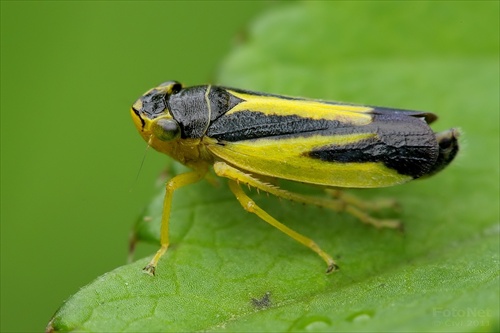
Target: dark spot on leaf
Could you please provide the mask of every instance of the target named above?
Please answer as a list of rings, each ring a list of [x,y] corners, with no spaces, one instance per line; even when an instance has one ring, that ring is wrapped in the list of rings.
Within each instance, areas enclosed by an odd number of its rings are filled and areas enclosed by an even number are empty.
[[[251,302],[252,304],[255,308],[260,310],[261,309],[268,308],[271,304],[270,296],[270,292],[266,292],[260,299],[252,298]]]

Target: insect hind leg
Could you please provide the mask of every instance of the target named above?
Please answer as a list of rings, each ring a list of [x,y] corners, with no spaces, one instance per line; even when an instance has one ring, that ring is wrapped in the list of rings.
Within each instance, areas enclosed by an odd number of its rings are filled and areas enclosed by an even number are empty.
[[[285,199],[301,203],[314,205],[332,210],[338,212],[346,212],[354,216],[363,223],[378,228],[386,228],[401,229],[402,225],[399,220],[387,219],[377,219],[364,212],[367,211],[374,211],[386,208],[397,208],[397,203],[393,200],[382,200],[371,202],[367,202],[359,199],[354,196],[338,190],[327,190],[334,198],[326,198],[310,196],[284,190],[274,185],[266,183],[223,162],[215,162],[214,169],[217,175],[224,177],[229,178],[274,195]]]
[[[371,216],[364,211],[377,211],[388,208],[395,210],[399,210],[400,207],[396,201],[392,199],[379,199],[371,201],[362,200],[351,194],[349,194],[337,189],[328,189],[325,191],[335,199],[344,203],[344,211],[354,216],[363,223],[379,228],[389,228],[403,230],[403,225],[399,220],[389,219],[378,219]]]

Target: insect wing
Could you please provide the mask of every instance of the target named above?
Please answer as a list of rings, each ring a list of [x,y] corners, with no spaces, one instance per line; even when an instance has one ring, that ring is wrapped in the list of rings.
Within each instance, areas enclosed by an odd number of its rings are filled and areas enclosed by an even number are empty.
[[[424,175],[432,166],[438,157],[438,145],[434,134],[426,122],[435,120],[434,114],[427,113],[299,99],[284,98],[274,95],[260,95],[232,91],[242,102],[212,123],[208,129],[207,136],[216,139],[217,143],[208,145],[208,149],[217,157],[243,170],[262,175],[306,183],[337,187],[373,188],[396,185]]]

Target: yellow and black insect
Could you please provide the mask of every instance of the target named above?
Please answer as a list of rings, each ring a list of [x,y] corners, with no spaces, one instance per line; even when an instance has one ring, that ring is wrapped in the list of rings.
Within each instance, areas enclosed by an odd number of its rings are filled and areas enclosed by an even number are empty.
[[[366,203],[337,191],[334,198],[313,197],[287,191],[265,181],[271,179],[282,179],[334,188],[372,188],[392,186],[437,173],[449,164],[458,152],[458,129],[453,129],[435,134],[428,125],[438,118],[433,113],[288,97],[209,85],[186,87],[175,81],[170,81],[148,91],[132,105],[131,114],[138,131],[151,147],[169,156],[194,170],[174,177],[166,183],[161,229],[161,247],[151,261],[144,269],[147,273],[154,275],[157,263],[169,246],[169,220],[173,193],[180,188],[203,179],[212,165],[217,176],[229,178],[229,187],[243,207],[317,253],[328,264],[327,273],[338,268],[334,260],[312,240],[283,225],[255,204],[239,186],[244,184],[283,198],[350,213],[365,223],[380,227],[399,227],[399,221],[375,219],[364,212],[375,206],[391,205],[387,202]]]

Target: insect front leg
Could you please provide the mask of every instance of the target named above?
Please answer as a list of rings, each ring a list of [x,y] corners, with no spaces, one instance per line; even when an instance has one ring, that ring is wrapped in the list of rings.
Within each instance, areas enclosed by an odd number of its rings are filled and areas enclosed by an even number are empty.
[[[151,261],[143,269],[144,272],[150,275],[154,276],[157,264],[160,259],[167,251],[169,244],[169,223],[173,193],[178,189],[184,186],[197,182],[203,178],[206,173],[206,170],[197,170],[181,174],[174,177],[166,183],[166,189],[163,206],[163,210],[161,222],[160,242],[161,246]]]
[[[264,183],[259,180],[252,177],[222,162],[218,162],[214,164],[214,169],[217,175],[231,179],[229,182],[229,187],[245,210],[255,214],[265,221],[298,242],[306,246],[318,254],[327,264],[327,274],[338,269],[337,265],[330,255],[329,255],[324,251],[311,239],[302,235],[281,223],[274,218],[257,205],[251,198],[247,196],[238,183],[241,182],[262,189],[267,192],[274,194],[277,191],[292,194],[288,192]]]

